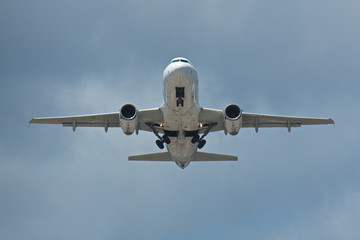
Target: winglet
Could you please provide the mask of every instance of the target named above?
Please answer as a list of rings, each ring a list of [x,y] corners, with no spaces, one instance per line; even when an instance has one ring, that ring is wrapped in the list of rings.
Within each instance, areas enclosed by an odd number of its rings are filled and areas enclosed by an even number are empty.
[[[335,121],[332,119],[328,119],[331,121],[331,125],[332,123],[335,129]]]

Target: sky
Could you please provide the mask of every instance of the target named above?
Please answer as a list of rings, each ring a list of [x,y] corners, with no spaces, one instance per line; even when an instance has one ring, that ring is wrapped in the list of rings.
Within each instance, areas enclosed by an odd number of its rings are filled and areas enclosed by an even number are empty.
[[[0,239],[8,240],[27,239],[243,239],[357,239],[360,234],[360,157],[359,142],[360,64],[360,2],[355,0],[256,1],[252,0],[147,1],[83,0],[62,1],[44,0],[1,0],[0,5],[0,171]],[[158,152],[153,134],[145,132],[126,137],[119,128],[108,129],[82,128],[73,133],[71,129],[59,126],[27,124],[32,117],[75,115],[118,111],[123,104],[132,103],[139,109],[158,107],[162,102],[162,73],[171,58],[184,56],[193,63],[199,74],[200,104],[204,107],[223,109],[230,103],[238,104],[244,111],[269,114],[332,118],[336,125],[295,127],[290,134],[284,129],[241,129],[237,136],[226,136],[221,132],[209,134],[203,151],[238,156],[238,162],[192,163],[183,171],[175,163],[127,162],[127,156]]]

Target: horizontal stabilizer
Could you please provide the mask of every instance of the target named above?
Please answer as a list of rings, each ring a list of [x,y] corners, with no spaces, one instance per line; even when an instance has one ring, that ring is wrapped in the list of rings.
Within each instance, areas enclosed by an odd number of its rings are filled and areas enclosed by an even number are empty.
[[[161,152],[159,153],[145,154],[141,155],[129,156],[128,159],[130,161],[163,161],[168,162],[173,161],[170,156],[168,152]]]
[[[238,157],[237,156],[225,155],[217,154],[202,152],[197,152],[194,159],[191,161],[237,161],[238,159]]]
[[[168,152],[161,152],[159,153],[144,154],[142,155],[129,156],[128,159],[130,161],[154,161],[171,162],[173,161],[170,156]],[[194,159],[191,161],[237,161],[238,157],[237,156],[225,155],[217,154],[202,152],[197,152],[195,155]]]

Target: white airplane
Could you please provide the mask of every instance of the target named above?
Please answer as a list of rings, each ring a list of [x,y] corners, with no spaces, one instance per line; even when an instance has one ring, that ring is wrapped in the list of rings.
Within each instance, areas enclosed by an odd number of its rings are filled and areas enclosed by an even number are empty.
[[[197,72],[189,60],[179,57],[172,60],[165,69],[163,75],[163,94],[164,100],[161,108],[138,110],[133,104],[124,104],[118,112],[98,114],[61,117],[39,118],[32,118],[29,123],[61,124],[66,127],[72,127],[73,131],[78,127],[103,127],[107,133],[109,127],[121,127],[125,135],[138,134],[139,130],[154,132],[157,138],[156,143],[159,148],[163,149],[165,144],[168,151],[158,153],[130,156],[127,160],[154,161],[173,161],[182,169],[188,166],[191,161],[236,161],[238,156],[223,155],[196,151],[203,148],[206,142],[204,138],[211,132],[224,131],[225,135],[237,135],[241,128],[254,128],[256,132],[263,127],[286,127],[290,133],[292,127],[299,127],[303,125],[334,124],[332,119],[293,117],[246,113],[237,105],[233,104],[228,105],[224,110],[219,110],[203,108],[199,105],[198,92],[198,79]]]

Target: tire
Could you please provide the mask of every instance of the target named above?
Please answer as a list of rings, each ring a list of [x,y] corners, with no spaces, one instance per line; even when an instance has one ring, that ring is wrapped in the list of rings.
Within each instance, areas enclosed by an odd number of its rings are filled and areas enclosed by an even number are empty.
[[[206,143],[206,140],[201,140],[198,145],[199,150],[200,149],[203,148]]]
[[[197,134],[192,138],[191,143],[194,144],[199,141],[199,135]]]
[[[162,141],[158,140],[156,140],[156,145],[161,149],[165,148],[164,147],[164,145]]]
[[[166,144],[170,144],[171,142],[171,141],[167,135],[163,135],[163,140]]]

